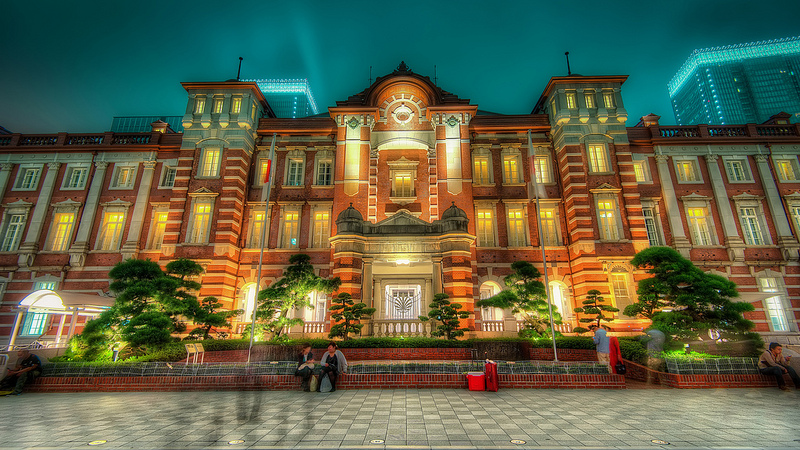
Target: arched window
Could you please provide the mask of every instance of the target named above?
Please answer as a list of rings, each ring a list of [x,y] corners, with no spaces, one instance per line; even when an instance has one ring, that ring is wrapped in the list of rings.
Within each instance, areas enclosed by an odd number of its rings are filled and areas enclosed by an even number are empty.
[[[484,307],[481,311],[481,317],[484,322],[499,321],[503,321],[503,309],[492,307]],[[500,286],[495,282],[491,281],[487,281],[482,284],[480,288],[480,299],[483,300],[498,294],[501,290]],[[486,327],[484,325],[484,331],[486,331]]]
[[[304,321],[309,322],[324,322],[326,319],[328,295],[327,294],[318,292],[312,292],[309,294],[310,306],[311,307],[305,308],[304,315]]]
[[[572,316],[572,307],[566,284],[558,281],[549,281],[550,293],[550,298],[553,306],[557,307],[557,312],[565,319]]]
[[[241,288],[240,295],[239,309],[243,310],[242,320],[246,321],[252,321],[253,311],[257,296],[257,287],[256,283],[248,283]]]

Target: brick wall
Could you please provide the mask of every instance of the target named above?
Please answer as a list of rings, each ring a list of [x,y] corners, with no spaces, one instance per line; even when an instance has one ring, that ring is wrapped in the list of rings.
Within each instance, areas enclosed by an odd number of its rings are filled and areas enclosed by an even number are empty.
[[[688,375],[674,374],[656,371],[649,368],[629,361],[625,361],[627,370],[624,377],[680,389],[705,388],[743,388],[774,387],[778,385],[774,378],[758,374],[730,374],[708,375]]]

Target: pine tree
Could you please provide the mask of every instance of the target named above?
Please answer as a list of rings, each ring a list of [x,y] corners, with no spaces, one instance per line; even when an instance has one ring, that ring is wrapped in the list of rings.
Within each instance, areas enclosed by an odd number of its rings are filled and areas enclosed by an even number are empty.
[[[376,310],[375,308],[368,308],[364,302],[356,304],[349,293],[341,292],[338,296],[333,298],[330,309],[332,321],[338,322],[330,328],[329,337],[342,337],[348,341],[350,333],[359,333],[364,326],[360,321],[365,320],[372,316]]]
[[[433,302],[429,306],[430,310],[427,316],[419,316],[419,319],[424,322],[431,321],[433,328],[431,335],[435,337],[444,337],[448,340],[453,340],[464,335],[470,329],[465,327],[460,327],[460,319],[466,319],[473,313],[468,311],[462,311],[463,306],[458,303],[452,303],[448,300],[449,296],[445,293],[435,294]]]
[[[600,296],[601,292],[593,289],[587,292],[587,299],[582,302],[583,307],[575,308],[574,311],[592,317],[583,317],[578,320],[582,323],[590,324],[589,329],[602,327],[602,322],[612,322],[614,319],[613,314],[605,314],[617,312],[620,310],[612,306],[604,304],[604,298]],[[581,327],[576,327],[575,332],[583,332],[587,331]]]

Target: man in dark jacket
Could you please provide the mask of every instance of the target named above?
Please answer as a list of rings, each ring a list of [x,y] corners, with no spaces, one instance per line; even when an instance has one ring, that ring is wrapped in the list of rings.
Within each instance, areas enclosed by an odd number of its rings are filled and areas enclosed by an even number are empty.
[[[20,395],[25,384],[41,374],[41,360],[35,355],[30,353],[26,348],[17,352],[18,359],[15,368],[8,370],[8,374],[0,383],[3,387],[9,387],[14,386],[13,391],[7,395]]]

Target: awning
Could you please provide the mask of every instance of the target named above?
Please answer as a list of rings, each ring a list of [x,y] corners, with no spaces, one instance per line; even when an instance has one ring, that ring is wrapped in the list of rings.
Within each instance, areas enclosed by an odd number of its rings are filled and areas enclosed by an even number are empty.
[[[33,292],[24,298],[19,304],[20,307],[31,310],[36,310],[53,312],[81,310],[90,311],[99,311],[110,308],[114,303],[114,298],[63,291],[41,290]]]

